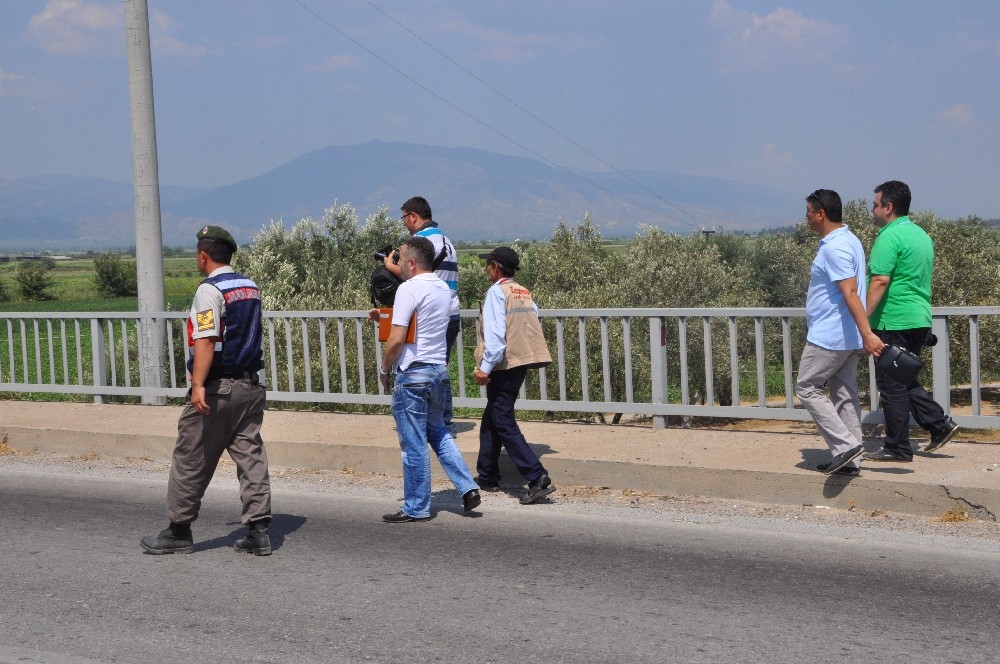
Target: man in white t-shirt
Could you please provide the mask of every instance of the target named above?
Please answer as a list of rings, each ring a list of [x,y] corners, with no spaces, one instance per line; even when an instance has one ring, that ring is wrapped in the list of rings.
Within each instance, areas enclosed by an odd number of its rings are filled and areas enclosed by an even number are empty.
[[[396,292],[390,332],[379,369],[380,381],[387,390],[391,374],[395,373],[395,386],[392,392],[392,409],[402,452],[404,484],[404,505],[397,513],[384,515],[382,519],[393,524],[430,519],[431,477],[428,444],[434,450],[443,468],[462,496],[464,511],[471,511],[481,503],[478,488],[443,418],[446,397],[451,390],[446,360],[447,345],[446,336],[449,322],[452,296],[450,287],[433,273],[434,246],[427,238],[412,236],[401,245],[399,264],[404,281]],[[416,316],[416,331],[414,343],[405,342],[412,316]],[[379,309],[373,309],[368,317],[378,320]]]

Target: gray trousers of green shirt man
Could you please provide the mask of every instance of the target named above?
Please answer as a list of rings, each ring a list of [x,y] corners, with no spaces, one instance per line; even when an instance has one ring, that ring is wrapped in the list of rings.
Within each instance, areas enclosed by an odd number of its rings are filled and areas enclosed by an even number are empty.
[[[808,341],[801,357],[796,389],[796,393],[803,405],[810,413],[834,457],[862,444],[861,411],[857,387],[857,366],[862,350],[832,350],[823,348]],[[858,468],[860,462],[856,459],[846,464],[846,468]],[[829,397],[824,392],[825,385],[829,391]]]

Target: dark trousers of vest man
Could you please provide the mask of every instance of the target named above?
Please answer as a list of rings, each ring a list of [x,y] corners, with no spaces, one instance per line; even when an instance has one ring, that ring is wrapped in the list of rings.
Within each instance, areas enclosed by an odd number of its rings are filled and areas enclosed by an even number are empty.
[[[204,494],[213,476],[222,453],[227,450],[235,464],[240,485],[240,497],[243,506],[241,520],[244,524],[271,518],[271,494],[266,453],[260,433],[266,401],[266,392],[254,376],[250,378],[225,378],[206,381],[206,400],[212,411],[202,416],[190,403],[185,407],[178,423],[178,436],[171,463],[167,496],[169,518],[172,523],[181,524],[191,523],[197,518]]]
[[[515,420],[515,403],[528,371],[525,366],[506,370],[493,370],[489,375],[490,379],[486,386],[487,400],[480,425],[480,452],[477,463],[477,471],[479,478],[494,481],[500,479],[499,458],[502,447],[506,447],[508,455],[524,479],[531,483],[547,472],[538,457],[528,444]]]

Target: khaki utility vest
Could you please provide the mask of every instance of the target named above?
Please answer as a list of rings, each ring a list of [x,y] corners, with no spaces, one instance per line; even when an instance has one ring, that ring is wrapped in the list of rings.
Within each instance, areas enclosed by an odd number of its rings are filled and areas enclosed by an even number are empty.
[[[540,368],[551,364],[552,360],[546,345],[540,321],[537,315],[530,291],[517,283],[509,279],[500,284],[505,297],[506,309],[506,346],[504,356],[494,369],[505,370],[519,367]],[[477,368],[481,363],[485,349],[482,307],[480,305],[480,316],[477,322],[477,346],[474,354]]]

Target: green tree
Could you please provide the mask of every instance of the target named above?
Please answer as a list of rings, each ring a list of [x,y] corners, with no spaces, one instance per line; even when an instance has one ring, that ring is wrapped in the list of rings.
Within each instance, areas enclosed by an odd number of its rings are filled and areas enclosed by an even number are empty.
[[[42,261],[20,261],[17,267],[14,278],[22,299],[42,301],[56,298],[50,291],[54,281],[49,268]]]
[[[120,255],[110,252],[106,252],[99,255],[94,261],[95,274],[94,279],[95,286],[100,294],[105,297],[128,297],[137,295],[137,274],[135,261],[127,260]]]

